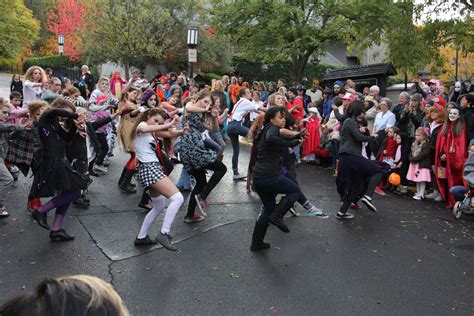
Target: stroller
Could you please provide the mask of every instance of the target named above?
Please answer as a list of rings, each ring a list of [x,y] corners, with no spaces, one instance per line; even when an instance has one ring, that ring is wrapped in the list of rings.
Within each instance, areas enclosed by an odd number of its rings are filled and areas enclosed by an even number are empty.
[[[453,214],[456,219],[459,219],[463,214],[474,214],[474,157],[473,153],[466,163],[464,169],[464,178],[466,181],[469,189],[465,195],[464,199],[461,201],[457,201],[454,206],[453,210]]]

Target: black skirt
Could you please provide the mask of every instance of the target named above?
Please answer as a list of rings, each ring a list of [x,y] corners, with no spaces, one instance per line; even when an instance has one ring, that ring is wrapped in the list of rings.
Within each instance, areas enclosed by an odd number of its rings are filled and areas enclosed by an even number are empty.
[[[338,174],[336,181],[337,189],[342,201],[355,203],[364,195],[367,188],[368,181],[370,177],[378,173],[387,174],[390,172],[390,166],[386,163],[379,161],[369,160],[360,155],[354,155],[344,153],[339,155],[339,165]]]
[[[65,158],[43,158],[37,174],[35,174],[35,180],[29,196],[42,197],[51,197],[66,192],[72,192],[87,189],[88,185],[92,182],[89,177],[74,170]]]

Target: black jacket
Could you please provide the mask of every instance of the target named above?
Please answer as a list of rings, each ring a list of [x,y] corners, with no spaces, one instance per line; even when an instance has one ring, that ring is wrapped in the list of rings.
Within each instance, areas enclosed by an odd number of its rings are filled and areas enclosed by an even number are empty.
[[[11,83],[10,90],[11,92],[15,91],[21,93],[19,94],[23,95],[23,83],[20,79],[20,81],[13,81],[13,79]]]
[[[81,136],[80,134],[76,133],[71,141],[67,144],[67,156],[68,160],[72,162],[75,159],[87,159],[87,144],[86,139]],[[104,125],[111,122],[111,117],[107,117],[96,121],[86,123],[86,131],[90,141],[91,142],[95,152],[98,153],[100,150],[100,143],[95,132],[99,128]]]
[[[470,140],[474,139],[474,109],[473,107],[470,107],[462,109],[462,115],[466,123],[467,138],[468,144]]]

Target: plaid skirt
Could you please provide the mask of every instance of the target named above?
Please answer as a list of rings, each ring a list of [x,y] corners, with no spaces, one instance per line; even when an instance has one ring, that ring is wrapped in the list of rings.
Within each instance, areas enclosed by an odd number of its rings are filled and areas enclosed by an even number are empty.
[[[142,186],[146,188],[147,187],[152,185],[153,184],[166,177],[161,166],[159,162],[150,162],[148,163],[140,163],[138,169],[138,174],[139,180]]]

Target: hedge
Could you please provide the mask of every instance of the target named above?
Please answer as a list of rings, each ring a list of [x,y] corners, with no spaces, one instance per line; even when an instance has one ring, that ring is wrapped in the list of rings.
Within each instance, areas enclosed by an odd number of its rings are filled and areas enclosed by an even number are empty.
[[[63,56],[57,55],[56,56],[34,57],[26,59],[23,66],[25,71],[32,66],[39,66],[43,68],[51,68],[72,67],[76,66],[80,67],[80,63],[71,61],[69,60],[68,56],[62,55]]]

